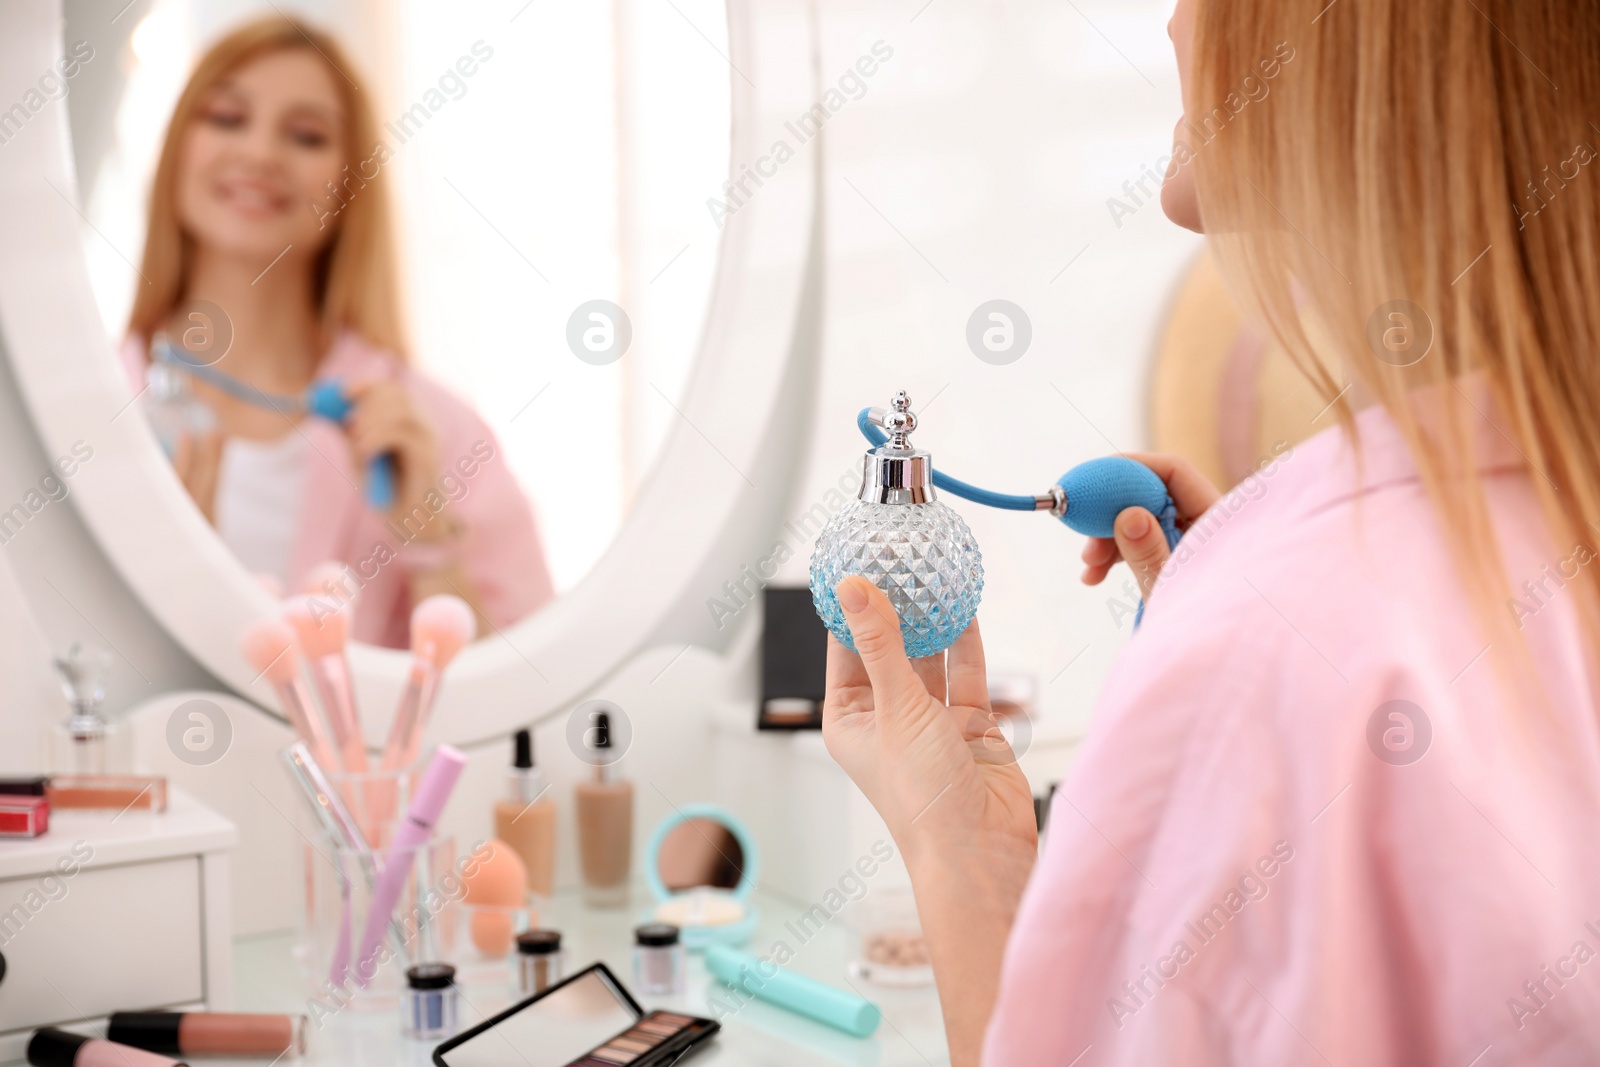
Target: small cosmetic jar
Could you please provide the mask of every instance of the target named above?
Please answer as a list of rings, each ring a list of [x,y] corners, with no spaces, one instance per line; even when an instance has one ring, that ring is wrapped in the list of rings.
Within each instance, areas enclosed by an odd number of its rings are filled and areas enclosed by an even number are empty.
[[[436,1039],[451,1036],[458,1027],[459,996],[455,981],[455,967],[440,963],[424,963],[413,966],[406,971],[407,987],[401,995],[402,1031],[405,1037],[421,1039]]]
[[[561,936],[558,931],[546,929],[534,929],[521,934],[516,937],[518,980],[520,992],[525,995],[541,992],[563,979],[563,954],[561,950]]]
[[[636,944],[633,952],[635,987],[639,992],[655,995],[681,993],[685,988],[687,963],[685,946],[681,943],[679,927],[670,924],[652,923],[639,926],[635,931]]]

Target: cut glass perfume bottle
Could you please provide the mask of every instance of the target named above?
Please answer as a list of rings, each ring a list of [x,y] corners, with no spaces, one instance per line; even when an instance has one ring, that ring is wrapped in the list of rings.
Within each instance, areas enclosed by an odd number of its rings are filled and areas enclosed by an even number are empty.
[[[817,612],[833,635],[852,652],[856,648],[833,588],[847,575],[863,575],[886,593],[899,616],[908,656],[929,656],[947,649],[974,619],[983,589],[982,557],[975,539],[960,515],[935,498],[930,454],[911,448],[909,436],[917,424],[904,392],[897,394],[888,411],[873,408],[872,419],[891,433],[887,443],[865,454],[862,493],[834,516],[819,534],[811,562],[810,587]]]

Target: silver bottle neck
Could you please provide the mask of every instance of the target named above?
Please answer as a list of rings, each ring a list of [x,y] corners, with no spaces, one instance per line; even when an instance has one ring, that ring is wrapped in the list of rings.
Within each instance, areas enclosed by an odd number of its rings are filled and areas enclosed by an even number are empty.
[[[936,495],[932,481],[933,468],[930,454],[916,449],[900,450],[886,446],[865,453],[863,460],[863,480],[858,497],[862,502],[892,504],[920,504],[935,501]]]

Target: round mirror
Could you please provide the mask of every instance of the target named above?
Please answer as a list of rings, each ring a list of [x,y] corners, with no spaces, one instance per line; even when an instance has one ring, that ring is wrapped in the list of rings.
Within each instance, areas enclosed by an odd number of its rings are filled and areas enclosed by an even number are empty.
[[[699,888],[733,890],[739,886],[744,877],[744,856],[739,840],[726,824],[711,817],[694,817],[680,822],[669,831],[660,844],[657,865],[661,881],[668,891],[676,893]]]
[[[363,710],[391,708],[403,685],[408,609],[432,592],[459,595],[477,611],[480,638],[456,659],[434,718],[437,735],[466,744],[563,709],[644,641],[715,636],[696,608],[760,543],[799,451],[785,446],[804,418],[780,408],[780,395],[807,388],[819,309],[818,137],[741,195],[727,178],[762,156],[818,98],[810,8],[699,0],[670,4],[534,5],[516,0],[464,10],[420,2],[280,4],[257,0],[133,0],[108,20],[100,5],[73,0],[0,9],[0,55],[22,94],[23,72],[45,70],[65,87],[40,105],[66,110],[68,121],[32,121],[0,157],[11,208],[0,219],[0,319],[5,346],[47,452],[78,457],[70,494],[101,548],[151,614],[215,676],[270,707],[272,692],[238,652],[239,634],[274,605],[275,590],[311,590],[354,613],[352,659]]]
[[[656,901],[647,918],[679,927],[686,944],[693,949],[715,942],[738,944],[748,940],[759,921],[759,911],[749,901],[756,882],[759,863],[755,841],[741,821],[730,812],[712,804],[692,804],[677,808],[656,827],[646,848],[645,881]]]
[[[681,5],[511,5],[495,19],[469,19],[450,5],[327,3],[305,16],[265,0],[154,0],[127,11],[128,45],[101,62],[120,63],[123,77],[99,96],[75,95],[84,249],[101,314],[136,402],[124,417],[147,425],[193,506],[239,563],[271,589],[312,593],[351,612],[354,637],[386,648],[406,645],[410,607],[431,593],[456,594],[474,606],[481,638],[518,623],[576,586],[611,545],[658,458],[690,375],[714,278],[718,232],[703,204],[728,173],[730,102],[722,0],[689,0]]]

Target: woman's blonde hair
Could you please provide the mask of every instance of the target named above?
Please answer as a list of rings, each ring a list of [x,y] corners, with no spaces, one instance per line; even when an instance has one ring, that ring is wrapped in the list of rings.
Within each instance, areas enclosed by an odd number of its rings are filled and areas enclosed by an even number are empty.
[[[1493,644],[1518,630],[1507,593],[1529,575],[1505,575],[1472,443],[1489,421],[1523,456],[1559,553],[1592,548],[1600,514],[1600,173],[1595,118],[1600,112],[1600,7],[1565,0],[1200,0],[1189,105],[1191,124],[1208,117],[1192,153],[1202,216],[1232,286],[1332,401],[1347,387],[1314,358],[1296,296],[1333,337],[1358,386],[1387,407],[1409,444],[1472,599],[1484,609]],[[1589,567],[1571,582],[1592,654],[1600,658],[1600,585]],[[1490,396],[1434,407],[1445,415],[1434,419],[1417,390],[1431,386],[1458,402],[1471,391],[1456,380],[1481,371]],[[1252,94],[1244,79],[1260,84],[1265,60],[1277,58],[1269,95]],[[1396,365],[1417,357],[1430,328],[1433,347],[1412,366]],[[1340,399],[1342,423],[1354,433],[1352,410]]]
[[[314,275],[324,346],[346,329],[372,344],[405,358],[396,275],[396,249],[384,176],[364,177],[357,162],[373,154],[379,138],[368,95],[339,43],[331,36],[296,19],[275,14],[241,25],[216,42],[201,58],[179,98],[169,124],[152,185],[141,271],[148,283],[138,287],[127,332],[147,338],[163,329],[185,291],[192,254],[192,241],[179,224],[176,200],[177,178],[184,137],[211,91],[239,67],[263,55],[284,50],[304,50],[326,62],[341,97],[344,113],[344,154],[348,165],[338,195],[343,204],[334,223],[336,229],[318,256]]]

